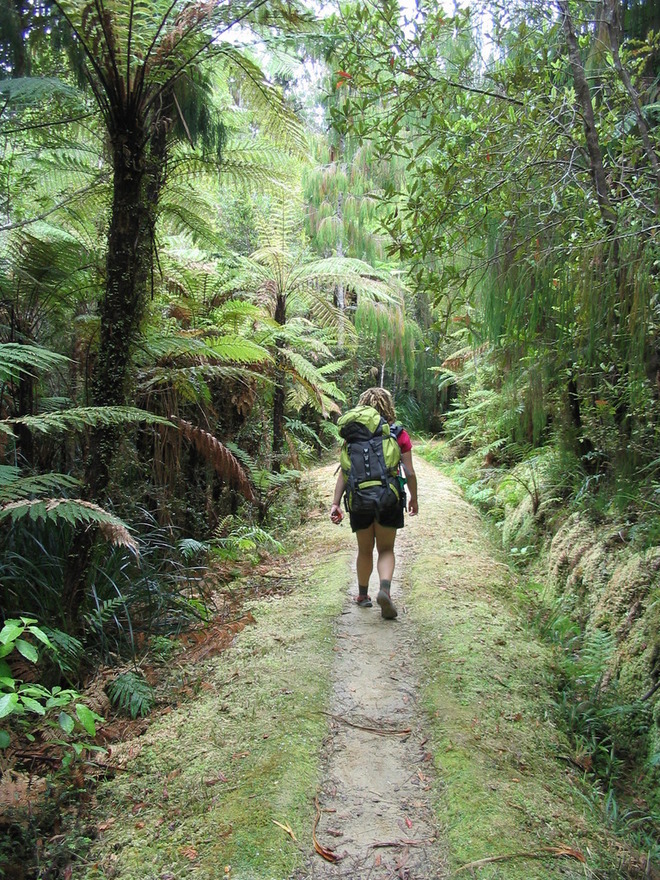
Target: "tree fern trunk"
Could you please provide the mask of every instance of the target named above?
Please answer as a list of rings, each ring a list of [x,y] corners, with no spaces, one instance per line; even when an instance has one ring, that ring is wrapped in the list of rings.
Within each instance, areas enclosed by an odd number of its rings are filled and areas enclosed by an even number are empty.
[[[106,264],[106,288],[100,308],[100,340],[92,388],[93,403],[98,406],[117,406],[126,403],[129,380],[129,368],[133,349],[144,312],[151,269],[152,245],[156,206],[162,181],[159,166],[165,159],[164,143],[157,142],[157,148],[148,158],[140,126],[136,125],[129,133],[116,137],[113,154],[113,198]],[[114,429],[103,429],[95,432],[87,474],[87,481],[92,497],[99,498],[106,490],[109,478],[109,469],[117,447],[118,435]]]

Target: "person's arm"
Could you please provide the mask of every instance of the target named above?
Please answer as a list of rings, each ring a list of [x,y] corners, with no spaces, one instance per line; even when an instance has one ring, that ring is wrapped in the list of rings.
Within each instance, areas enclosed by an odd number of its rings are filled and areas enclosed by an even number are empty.
[[[412,458],[412,451],[407,451],[401,453],[401,461],[406,477],[408,490],[410,495],[408,506],[408,511],[410,515],[416,515],[418,511],[417,484],[417,480]]]
[[[341,500],[345,487],[345,479],[342,471],[340,470],[336,483],[330,513],[330,517],[334,523],[339,524],[343,518],[343,514],[340,507]]]

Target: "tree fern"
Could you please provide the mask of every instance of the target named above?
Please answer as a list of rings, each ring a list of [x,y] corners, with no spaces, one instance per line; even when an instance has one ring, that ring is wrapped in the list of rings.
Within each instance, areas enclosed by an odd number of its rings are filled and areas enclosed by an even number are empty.
[[[184,420],[172,417],[174,421],[185,438],[194,445],[197,450],[214,469],[218,475],[243,495],[248,501],[256,501],[248,476],[238,460],[229,449],[210,433]]]
[[[74,430],[81,430],[88,427],[115,427],[127,424],[145,422],[149,424],[160,425],[168,424],[167,419],[134,407],[124,406],[108,407],[79,407],[45,414],[38,416],[26,416],[19,418],[5,420],[4,424],[10,427],[18,424],[23,425],[32,431],[49,434]]]
[[[0,505],[0,522],[7,519],[13,522],[18,522],[24,519],[35,521],[40,520],[53,523],[67,523],[72,526],[81,525],[95,525],[103,537],[112,544],[124,546],[136,553],[139,547],[122,520],[95,504],[79,499],[49,498],[28,500],[22,499]]]
[[[0,381],[6,382],[24,373],[33,374],[44,371],[64,368],[70,363],[70,359],[62,355],[36,345],[26,345],[15,343],[0,343]]]

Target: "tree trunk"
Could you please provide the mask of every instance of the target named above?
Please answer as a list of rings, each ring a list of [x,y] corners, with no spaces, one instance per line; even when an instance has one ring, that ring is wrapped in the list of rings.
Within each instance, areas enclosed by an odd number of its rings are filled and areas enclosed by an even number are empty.
[[[610,191],[605,172],[589,87],[577,40],[569,10],[568,0],[559,0],[558,8],[562,16],[563,28],[567,44],[576,95],[583,118],[587,151],[589,157],[591,174],[602,219],[613,233],[616,216],[611,204]]]
[[[116,139],[113,158],[113,199],[106,264],[106,288],[100,311],[101,324],[99,348],[92,386],[93,403],[97,406],[120,406],[126,403],[130,360],[144,311],[151,268],[152,242],[157,197],[153,190],[155,185],[148,172],[142,133],[137,125],[130,133]],[[95,430],[87,473],[87,483],[92,497],[100,501],[107,488],[110,467],[118,442],[118,430],[104,428]]]
[[[158,192],[161,185],[163,172],[155,154],[148,168],[145,142],[141,126],[134,124],[113,139],[113,199],[108,238],[105,293],[100,306],[101,321],[99,347],[92,384],[93,403],[97,406],[120,406],[126,403],[130,361],[144,311],[151,268],[152,242]],[[95,529],[82,529],[77,532],[65,569],[63,600],[70,626],[75,632],[86,593],[87,575],[92,556],[95,538]],[[93,430],[86,470],[87,492],[93,500],[104,502],[110,475],[110,467],[120,439],[120,429],[103,427]],[[156,166],[156,174],[149,174],[150,167]]]

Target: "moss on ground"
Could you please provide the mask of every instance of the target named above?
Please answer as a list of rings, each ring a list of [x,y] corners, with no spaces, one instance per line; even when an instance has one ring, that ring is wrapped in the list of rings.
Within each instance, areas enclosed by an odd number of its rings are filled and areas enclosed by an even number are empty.
[[[516,610],[517,588],[508,567],[496,558],[486,536],[487,530],[477,514],[442,477],[423,473],[421,480],[434,479],[433,494],[443,516],[420,517],[418,543],[421,550],[408,574],[409,610],[419,634],[424,704],[430,718],[434,754],[440,780],[437,793],[438,811],[447,833],[451,869],[486,857],[525,852],[536,854],[539,858],[518,858],[483,866],[478,876],[511,880],[544,880],[584,876],[585,866],[574,860],[543,855],[543,847],[570,847],[583,853],[599,877],[621,877],[616,856],[609,851],[605,832],[587,806],[586,787],[568,761],[568,746],[552,722],[551,697],[546,686],[549,651],[527,631]]]
[[[255,602],[249,607],[257,623],[244,629],[227,652],[195,669],[198,677],[197,696],[156,721],[141,739],[124,744],[112,761],[133,754],[126,773],[120,773],[100,790],[98,821],[103,832],[89,859],[97,864],[85,877],[130,880],[153,878],[282,878],[290,876],[309,851],[322,743],[327,731],[327,717],[321,713],[328,701],[334,642],[333,622],[345,599],[349,557],[338,531],[313,520],[294,536],[297,566],[293,588],[288,595]],[[274,822],[290,826],[299,843]]]

